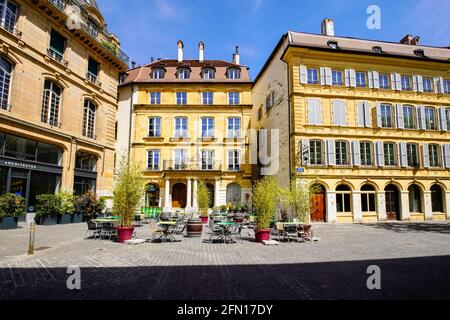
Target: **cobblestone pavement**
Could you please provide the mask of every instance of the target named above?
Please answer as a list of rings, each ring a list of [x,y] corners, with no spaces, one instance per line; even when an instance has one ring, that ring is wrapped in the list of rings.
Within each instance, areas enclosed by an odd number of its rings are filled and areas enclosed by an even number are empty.
[[[229,245],[205,243],[200,238],[192,239],[183,238],[179,243],[148,243],[134,246],[122,245],[105,240],[84,240],[86,224],[37,227],[35,256],[27,256],[28,240],[28,227],[24,225],[18,230],[0,231],[0,299],[181,299],[185,300],[204,299],[405,299],[419,298],[432,299],[450,298],[450,223],[427,222],[423,223],[388,223],[357,225],[314,224],[315,236],[321,239],[318,243],[282,243],[277,246],[265,246],[252,241],[253,235],[251,231],[244,231],[244,242]],[[378,265],[381,269],[381,290],[368,290],[366,283],[369,276],[366,271],[369,265]],[[81,270],[81,290],[67,290],[67,266],[79,266]],[[148,224],[138,229],[138,238],[150,238]]]

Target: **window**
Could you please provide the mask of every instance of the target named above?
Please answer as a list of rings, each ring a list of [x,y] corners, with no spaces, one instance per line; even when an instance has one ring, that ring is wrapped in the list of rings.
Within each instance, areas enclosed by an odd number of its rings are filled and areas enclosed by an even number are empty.
[[[232,105],[236,105],[240,104],[240,99],[239,92],[229,92],[229,104]]]
[[[332,85],[335,86],[343,86],[344,84],[344,80],[343,71],[337,70],[332,70]]]
[[[410,106],[404,106],[403,109],[404,129],[414,129],[415,127],[415,126],[414,107]]]
[[[384,128],[393,128],[393,117],[392,106],[388,104],[382,104],[380,105],[381,119],[381,127]]]
[[[53,126],[59,127],[60,123],[59,124],[60,111],[62,100],[62,88],[57,85],[52,81],[46,79],[44,86],[44,90],[42,108],[41,117],[41,121],[50,125]]]
[[[89,81],[93,83],[97,83],[100,66],[100,64],[91,58],[89,58],[88,63],[88,70],[87,77],[88,81]]]
[[[9,32],[14,34],[15,32],[15,28],[17,17],[17,6],[8,0],[0,0],[0,7],[1,27],[3,28]]]
[[[450,109],[446,109],[445,111],[447,126],[447,131],[450,131]]]
[[[186,105],[187,103],[187,92],[177,92],[176,95],[176,99],[177,105]]]
[[[274,108],[275,100],[275,93],[273,90],[266,98],[266,112],[269,111],[273,106]]]
[[[82,131],[82,135],[86,137],[91,139],[95,139],[95,133],[96,113],[96,109],[97,109],[94,103],[93,103],[89,100],[85,100],[84,105],[83,122]]]
[[[365,185],[361,187],[361,206],[362,212],[367,212],[365,213],[371,212],[375,212],[376,210],[376,205],[375,198],[376,192],[374,187],[370,185]]]
[[[443,81],[443,85],[444,93],[446,94],[450,94],[450,80],[444,79]]]
[[[422,199],[421,192],[420,188],[416,185],[412,185],[408,188],[409,196],[409,209],[411,213],[421,213],[422,211]]]
[[[4,110],[8,110],[9,108],[10,87],[11,79],[11,75],[13,68],[12,64],[8,61],[2,57],[0,57],[0,109]]]
[[[323,145],[322,141],[310,141],[310,164],[313,165],[322,165],[323,163]]]
[[[158,105],[161,104],[161,92],[151,92],[150,95],[150,104],[154,105]]]
[[[373,160],[372,143],[370,142],[361,142],[360,145],[360,149],[361,165],[364,166],[372,166],[373,164]]]
[[[378,46],[375,46],[372,48],[375,53],[383,53],[383,52],[382,48]]]
[[[418,148],[417,144],[408,143],[406,146],[407,157],[408,167],[413,167],[415,168],[419,166],[419,163],[418,158],[419,160],[418,152]]]
[[[437,128],[436,118],[435,109],[433,108],[429,108],[429,107],[424,109],[425,111],[425,117],[426,129],[429,130],[436,130]]]
[[[351,191],[349,187],[345,185],[341,185],[336,188],[336,209],[338,213],[351,213]]]
[[[228,151],[228,170],[231,171],[239,171],[240,169],[240,152],[237,150],[232,150]]]
[[[152,79],[164,79],[165,75],[165,70],[161,68],[156,68],[158,69],[153,69],[152,72]]]
[[[203,105],[212,105],[214,102],[214,93],[212,92],[203,92],[202,95]]]
[[[202,125],[202,138],[210,138],[214,137],[214,118],[209,117],[205,117],[201,119]]]
[[[384,158],[385,166],[396,166],[396,161],[395,144],[393,143],[384,143]]]
[[[433,92],[433,80],[430,78],[423,78],[423,91],[428,93]]]
[[[414,54],[419,57],[424,58],[425,56],[424,50],[420,49],[416,49],[418,50],[414,50]]]
[[[327,45],[332,49],[334,49],[334,50],[338,49],[338,43],[335,41],[328,41]]]
[[[401,87],[403,91],[410,91],[412,89],[411,82],[411,77],[406,75],[401,75]]]
[[[434,144],[431,144],[428,146],[429,150],[429,155],[430,167],[440,167],[439,150],[439,146]]]
[[[62,35],[54,30],[51,31],[50,45],[49,50],[48,52],[50,57],[59,62],[63,62],[63,58],[65,50],[66,40]]]
[[[203,79],[206,80],[210,80],[215,79],[215,70],[211,68],[207,68],[209,69],[204,69],[203,72]]]
[[[319,84],[319,70],[317,69],[307,69],[307,83],[310,84]]]
[[[177,170],[183,170],[187,168],[187,150],[185,149],[178,149],[174,150],[174,169]]]
[[[177,72],[177,78],[180,79],[189,79],[190,77],[190,70],[186,68],[182,68],[184,69],[179,69]]]
[[[388,74],[384,74],[380,73],[379,76],[379,85],[380,89],[389,89],[391,88],[390,81],[390,76]]]
[[[188,118],[184,117],[178,117],[176,118],[175,119],[175,128],[174,137],[179,138],[187,138],[188,136]]]
[[[348,162],[348,142],[338,141],[336,143],[336,165],[342,165],[342,166],[350,164]]]
[[[77,152],[76,157],[75,168],[78,169],[86,171],[90,171],[95,172],[96,170],[97,159],[96,156],[88,153],[81,152]]]
[[[230,79],[240,79],[241,77],[241,71],[240,69],[232,68],[227,70],[227,78]]]
[[[213,170],[214,152],[213,150],[202,150],[201,154],[202,170]]]
[[[356,72],[356,86],[359,87],[365,87],[367,86],[366,73],[364,72]]]
[[[160,167],[160,151],[158,150],[149,150],[147,153],[147,169],[151,171],[158,171]]]
[[[161,137],[161,118],[159,117],[150,117],[149,120],[149,137]]]
[[[240,138],[241,136],[241,119],[239,118],[228,118],[228,138]]]
[[[263,116],[263,106],[260,106],[259,110],[258,108],[258,121],[262,120]]]

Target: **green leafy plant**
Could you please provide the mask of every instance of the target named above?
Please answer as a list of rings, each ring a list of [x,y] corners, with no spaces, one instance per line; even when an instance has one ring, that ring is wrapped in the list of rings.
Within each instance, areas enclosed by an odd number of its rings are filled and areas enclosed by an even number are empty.
[[[220,212],[227,212],[228,208],[227,205],[221,205],[220,208]]]
[[[110,41],[102,40],[102,45],[106,48],[112,53],[116,56],[119,56],[119,50],[118,46],[111,42]]]
[[[287,210],[291,212],[291,216],[296,218],[300,221],[304,223],[310,223],[311,207],[311,197],[320,190],[314,186],[310,186],[307,180],[302,178],[293,178],[290,182],[290,188],[282,189],[280,193],[281,195],[280,199],[283,207]]]
[[[61,208],[59,199],[57,195],[55,194],[44,194],[36,196],[37,205],[36,203],[36,216],[45,217],[55,216],[59,215],[61,211],[60,210]]]
[[[145,181],[142,176],[142,174],[145,170],[143,166],[139,163],[130,162],[126,157],[123,157],[120,164],[120,168],[114,188],[113,195],[113,210],[114,214],[120,217],[120,227],[129,228],[133,226],[134,216],[139,207],[143,197],[145,189]]]
[[[23,197],[21,196],[10,193],[6,193],[6,194],[0,196],[0,218],[3,217],[18,217],[24,214],[25,214],[25,201]]]
[[[272,221],[275,216],[278,202],[279,198],[279,194],[280,190],[278,181],[271,177],[267,176],[257,182],[256,183],[253,188],[253,206],[256,211],[256,223],[259,230],[265,230],[269,229]]]
[[[200,210],[200,214],[203,218],[208,216],[208,209],[210,204],[211,194],[204,181],[200,181],[197,190],[197,195],[198,205]]]
[[[102,214],[105,208],[105,202],[104,198],[99,197],[93,192],[91,191],[83,195],[76,197],[73,202],[74,206],[74,212],[77,214],[81,214],[85,215],[87,219],[94,219],[98,217],[98,215]]]
[[[57,195],[59,203],[60,214],[63,215],[70,215],[74,214],[75,210],[74,202],[74,198],[73,194],[66,192],[62,191],[57,194]]]

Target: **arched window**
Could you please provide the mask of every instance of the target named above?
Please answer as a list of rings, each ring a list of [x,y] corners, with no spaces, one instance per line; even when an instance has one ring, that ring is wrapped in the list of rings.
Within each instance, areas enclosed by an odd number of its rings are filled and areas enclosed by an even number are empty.
[[[164,79],[165,75],[165,70],[161,68],[157,68],[152,70],[152,79]]]
[[[84,107],[83,119],[82,134],[84,136],[91,139],[95,139],[95,134],[96,112],[96,107],[94,103],[89,100],[85,100]]]
[[[210,80],[215,79],[215,70],[212,68],[204,68],[202,72],[202,76],[204,80]]]
[[[2,20],[2,28],[6,30],[11,33],[15,34],[16,32],[15,28],[16,24],[17,16],[17,7],[15,4],[8,0],[0,0],[0,12]]]
[[[430,192],[431,190],[432,210],[434,212],[443,213],[445,212],[444,208],[443,195],[443,189],[438,185],[436,184],[432,186]]]
[[[371,185],[367,184],[361,187],[361,202],[362,212],[368,213],[369,212],[376,212],[376,202],[375,198],[376,192],[375,188]]]
[[[231,68],[227,70],[227,78],[230,79],[240,79],[241,77],[241,70],[237,68]]]
[[[190,77],[190,70],[187,68],[182,68],[177,71],[177,79],[189,79]]]
[[[413,213],[423,213],[422,208],[422,196],[420,188],[416,185],[412,185],[408,188],[409,196],[409,202],[410,212]]]
[[[237,204],[241,202],[241,189],[240,185],[235,183],[232,183],[227,186],[226,201],[228,203]]]
[[[42,106],[41,121],[50,125],[59,127],[60,123],[59,122],[61,105],[62,101],[62,88],[52,81],[46,79],[44,87],[43,101]]]
[[[7,60],[2,57],[0,57],[0,109],[7,110],[9,109],[8,104],[9,106],[9,95],[11,79],[11,75],[13,67],[11,63]]]

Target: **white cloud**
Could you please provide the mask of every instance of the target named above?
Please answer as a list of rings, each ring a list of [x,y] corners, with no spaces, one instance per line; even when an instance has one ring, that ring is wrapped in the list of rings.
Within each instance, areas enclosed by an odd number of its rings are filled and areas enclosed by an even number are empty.
[[[155,6],[159,14],[163,17],[172,17],[176,14],[177,10],[174,6],[170,4],[168,0],[153,0]]]
[[[253,11],[256,12],[261,8],[264,2],[264,0],[252,0],[253,2]]]

